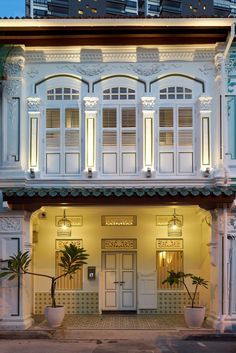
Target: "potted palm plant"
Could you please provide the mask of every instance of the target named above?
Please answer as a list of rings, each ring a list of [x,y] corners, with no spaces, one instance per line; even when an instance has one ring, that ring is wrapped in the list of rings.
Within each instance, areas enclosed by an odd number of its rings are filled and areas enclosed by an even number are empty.
[[[204,320],[205,314],[205,307],[195,305],[198,290],[199,286],[206,288],[208,288],[208,281],[198,276],[196,276],[190,273],[178,272],[172,271],[168,271],[168,275],[166,279],[162,282],[163,284],[168,283],[170,286],[175,285],[183,285],[187,292],[189,298],[191,302],[191,305],[184,308],[184,315],[185,321],[188,327],[195,328],[200,328]],[[186,283],[186,278],[190,278],[193,286],[195,286],[193,293],[191,293]]]
[[[46,274],[42,273],[38,273],[30,271],[31,256],[28,251],[24,252],[25,253],[19,252],[11,257],[6,261],[8,264],[0,270],[0,278],[6,277],[10,280],[12,280],[16,277],[19,277],[23,275],[30,275],[44,277],[50,279],[50,286],[51,306],[46,308],[45,312],[48,323],[51,327],[56,327],[60,326],[64,318],[65,311],[64,310],[64,306],[57,305],[55,296],[56,292],[56,285],[58,280],[62,277],[70,276],[68,277],[72,278],[75,273],[81,268],[83,264],[86,264],[86,260],[89,256],[84,248],[80,248],[73,244],[68,245],[70,246],[65,245],[64,249],[60,250],[61,256],[59,266],[63,268],[63,273],[57,276],[53,276]]]

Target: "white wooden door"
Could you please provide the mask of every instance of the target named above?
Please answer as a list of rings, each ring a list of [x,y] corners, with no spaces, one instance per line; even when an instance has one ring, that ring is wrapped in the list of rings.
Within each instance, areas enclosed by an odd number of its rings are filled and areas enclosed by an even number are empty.
[[[136,310],[136,253],[132,252],[104,252],[102,258],[103,273],[103,277],[102,310],[119,311],[131,311]]]

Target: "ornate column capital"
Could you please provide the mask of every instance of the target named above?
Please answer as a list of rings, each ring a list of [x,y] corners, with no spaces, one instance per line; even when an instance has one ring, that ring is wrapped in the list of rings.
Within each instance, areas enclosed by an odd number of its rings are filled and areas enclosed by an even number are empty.
[[[84,103],[86,112],[87,111],[93,111],[98,109],[98,104],[99,98],[95,97],[84,97]]]
[[[36,112],[39,111],[39,108],[41,104],[41,99],[38,97],[28,97],[27,100],[28,111]]]
[[[25,60],[24,56],[20,55],[16,55],[18,56],[11,56],[7,58],[4,69],[4,72],[7,77],[21,77],[25,64]]]
[[[199,106],[199,110],[202,111],[211,111],[212,109],[212,97],[205,96],[201,96],[201,98],[200,96],[198,100]]]
[[[156,97],[152,97],[148,96],[149,97],[141,97],[142,107],[143,110],[154,110],[155,106]]]

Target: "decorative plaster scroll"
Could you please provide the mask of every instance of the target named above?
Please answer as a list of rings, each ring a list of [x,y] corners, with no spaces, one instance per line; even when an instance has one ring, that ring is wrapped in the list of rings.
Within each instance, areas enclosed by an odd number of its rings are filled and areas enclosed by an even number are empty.
[[[21,218],[11,217],[0,217],[0,233],[12,233],[21,232],[22,230],[22,220]]]
[[[232,215],[228,217],[228,229],[230,234],[232,234],[236,235],[236,215]]]
[[[7,60],[4,69],[4,73],[9,77],[20,77],[24,68],[25,64],[25,58],[22,56],[9,56]]]
[[[213,70],[213,68],[212,64],[203,64],[199,69],[199,70],[202,74],[206,76],[210,74]]]
[[[211,111],[212,109],[212,97],[211,97],[201,96],[203,97],[199,97],[199,110],[202,111]]]
[[[39,74],[39,71],[35,68],[31,67],[29,71],[27,71],[27,75],[31,78],[33,78]]]
[[[84,97],[84,100],[85,110],[97,110],[98,108],[98,104],[99,98],[95,97]]]
[[[173,238],[171,239],[159,238],[161,239],[156,239],[156,246],[157,250],[179,250],[183,249],[183,239],[177,239]]]
[[[102,250],[136,250],[137,248],[137,240],[135,239],[102,239]]]
[[[156,226],[168,226],[168,222],[172,220],[173,219],[173,215],[157,215],[156,218]],[[177,220],[180,221],[183,226],[183,224],[184,220],[183,215],[176,215]]]
[[[211,262],[212,266],[216,266],[216,261],[217,263],[216,259],[217,249],[217,243],[215,242],[211,242],[207,244],[208,248],[208,251],[211,258]]]
[[[28,110],[31,111],[38,111],[41,104],[41,99],[38,97],[29,97],[27,98],[27,102]]]
[[[7,98],[15,96],[19,96],[20,94],[20,87],[21,81],[16,79],[14,80],[15,79],[11,80],[3,81],[3,85],[4,95],[8,97]]]
[[[63,250],[65,247],[65,245],[68,246],[71,244],[72,244],[80,248],[84,247],[83,246],[83,240],[81,239],[75,239],[71,240],[65,239],[56,239],[55,244],[55,249],[58,250]]]
[[[136,226],[137,224],[137,216],[133,215],[116,215],[112,216],[108,215],[106,216],[102,216],[101,221],[102,226]]]
[[[91,76],[95,76],[100,74],[104,72],[105,70],[105,64],[104,66],[100,65],[84,65],[82,66],[78,66],[77,68],[77,72],[83,75]]]
[[[223,53],[217,53],[215,56],[215,65],[217,77],[219,74],[219,76],[221,75],[222,65],[224,61],[224,58]]]
[[[142,105],[142,109],[145,110],[153,110],[155,107],[155,103],[156,97],[141,97]]]
[[[79,227],[77,226],[82,226],[83,224],[83,216],[79,216],[81,215],[77,216],[67,216],[66,218],[70,221],[71,225],[72,226]],[[55,226],[58,227],[60,226],[58,224],[59,222],[62,218],[62,216],[55,216]]]
[[[69,64],[65,64],[63,65],[58,65],[58,67],[56,67],[60,70],[62,69],[64,70],[68,70],[72,72],[76,72],[83,75],[84,76],[94,76],[98,75],[102,73],[106,70],[107,73],[107,65],[103,64],[75,64],[67,65]]]
[[[162,71],[162,66],[158,64],[153,64],[149,65],[145,64],[141,64],[137,65],[135,62],[135,64],[131,64],[129,65],[129,69],[130,69],[136,73],[143,76],[150,76],[158,73]]]

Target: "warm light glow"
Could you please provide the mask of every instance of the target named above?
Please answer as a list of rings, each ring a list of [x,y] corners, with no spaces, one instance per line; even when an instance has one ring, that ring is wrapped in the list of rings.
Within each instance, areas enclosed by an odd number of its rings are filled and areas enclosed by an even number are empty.
[[[165,266],[166,255],[166,251],[162,251],[162,253],[161,251],[159,256],[160,260],[160,266],[164,266],[163,267]]]
[[[177,216],[174,208],[174,213],[172,218],[168,223],[168,236],[182,236],[182,223],[178,216]]]
[[[38,168],[38,116],[34,114],[30,119],[30,164],[30,168]]]
[[[145,142],[145,167],[149,167],[152,166],[153,145],[153,134],[152,123],[153,119],[151,118],[145,118],[145,138],[144,144]]]
[[[144,130],[143,137],[143,168],[146,172],[149,169],[153,170],[153,140],[154,142],[153,135],[153,128],[154,110],[147,110],[145,109],[142,111],[143,115],[143,132]],[[144,98],[143,100],[143,104],[147,104]],[[154,105],[153,101],[153,97],[152,100],[150,104]]]
[[[62,230],[66,230],[71,227],[71,223],[69,219],[66,217],[66,213],[64,208],[63,216],[58,222],[58,228],[59,226]]]
[[[202,165],[205,167],[210,165],[210,143],[209,138],[210,140],[209,131],[209,117],[203,117],[202,120]]]
[[[95,118],[90,115],[91,116],[87,118],[87,139],[86,143],[87,157],[87,168],[91,168],[94,169],[95,165]]]

